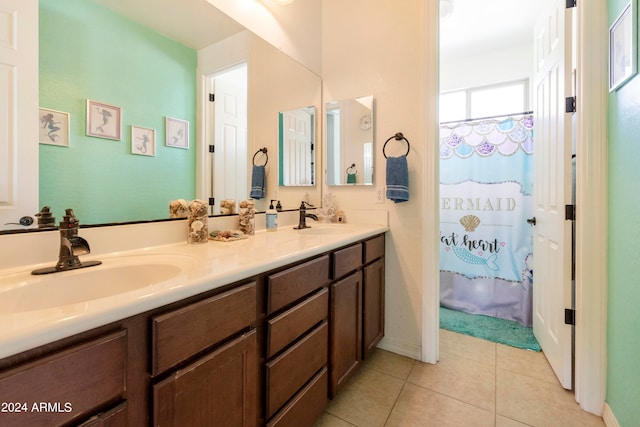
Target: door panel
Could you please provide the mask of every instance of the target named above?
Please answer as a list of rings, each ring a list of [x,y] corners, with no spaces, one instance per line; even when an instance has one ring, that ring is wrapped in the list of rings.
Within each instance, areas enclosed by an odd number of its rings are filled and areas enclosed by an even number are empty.
[[[564,111],[565,98],[571,95],[571,11],[566,9],[564,1],[556,1],[546,14],[542,14],[535,31],[535,110],[535,213],[536,221],[534,235],[534,284],[533,288],[534,308],[533,325],[534,333],[555,373],[563,386],[569,390],[572,386],[571,326],[564,324],[564,309],[571,307],[571,222],[565,219],[565,205],[571,204],[571,151],[572,133],[570,115]]]
[[[22,228],[14,225],[4,226],[8,223],[17,223],[22,216],[33,216],[38,210],[38,118],[38,33],[34,26],[38,18],[38,2],[34,0],[0,0],[0,229]]]

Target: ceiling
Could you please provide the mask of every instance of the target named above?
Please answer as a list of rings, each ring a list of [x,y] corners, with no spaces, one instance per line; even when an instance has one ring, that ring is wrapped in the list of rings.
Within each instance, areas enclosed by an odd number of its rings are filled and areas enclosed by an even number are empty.
[[[538,13],[548,0],[453,0],[453,14],[441,22],[440,33],[440,54],[443,59],[451,59],[532,42],[533,28]],[[96,0],[96,1],[185,45],[197,50],[215,43],[243,30],[242,26],[204,0]]]
[[[440,54],[443,59],[452,59],[533,42],[533,30],[538,14],[549,0],[453,0],[453,14],[440,22]]]
[[[100,3],[115,11],[195,50],[209,46],[245,29],[242,26],[205,0],[95,0]]]

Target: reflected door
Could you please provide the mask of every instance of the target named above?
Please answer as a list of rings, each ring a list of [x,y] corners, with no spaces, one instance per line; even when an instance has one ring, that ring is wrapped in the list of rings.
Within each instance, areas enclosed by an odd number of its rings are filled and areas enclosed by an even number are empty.
[[[240,200],[248,198],[249,192],[248,186],[247,157],[247,68],[245,63],[244,65],[216,75],[214,79],[215,85],[215,106],[214,110],[215,118],[215,150],[213,164],[213,181],[211,185],[214,191],[215,204],[214,213],[219,214],[220,201],[225,199]]]
[[[284,166],[282,174],[283,181],[281,185],[290,186],[313,185],[313,123],[312,116],[307,109],[298,109],[281,113],[283,136],[283,159]]]

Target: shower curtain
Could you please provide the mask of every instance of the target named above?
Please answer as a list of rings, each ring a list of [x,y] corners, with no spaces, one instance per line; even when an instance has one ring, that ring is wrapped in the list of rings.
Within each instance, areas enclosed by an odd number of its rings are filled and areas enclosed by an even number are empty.
[[[440,304],[445,307],[476,314],[482,314],[516,321],[525,326],[532,325],[532,228],[525,220],[533,216],[533,117],[530,113],[515,116],[440,124]]]

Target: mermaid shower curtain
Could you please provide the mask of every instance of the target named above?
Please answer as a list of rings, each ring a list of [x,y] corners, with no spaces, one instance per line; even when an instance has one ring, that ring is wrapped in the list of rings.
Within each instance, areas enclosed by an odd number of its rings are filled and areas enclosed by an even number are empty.
[[[526,114],[516,116],[441,124],[440,132],[440,304],[445,307],[476,314],[482,314],[516,321],[525,326],[532,325],[532,227],[525,221],[533,214],[533,115]]]

